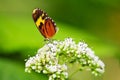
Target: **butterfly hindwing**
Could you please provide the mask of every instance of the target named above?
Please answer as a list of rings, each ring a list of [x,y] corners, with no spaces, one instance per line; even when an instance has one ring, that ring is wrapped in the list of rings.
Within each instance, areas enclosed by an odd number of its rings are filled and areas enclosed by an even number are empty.
[[[54,36],[54,35],[56,32],[56,28],[52,26],[56,26],[52,20],[53,19],[48,18],[45,20],[45,24],[43,25],[45,25],[45,29],[47,33],[47,37],[49,38],[53,36]]]
[[[49,39],[50,38],[54,36],[56,32],[57,31],[56,26],[54,22],[51,18],[49,18],[47,14],[38,8],[37,8],[33,10],[33,12],[32,16],[35,23],[38,29],[44,37]]]

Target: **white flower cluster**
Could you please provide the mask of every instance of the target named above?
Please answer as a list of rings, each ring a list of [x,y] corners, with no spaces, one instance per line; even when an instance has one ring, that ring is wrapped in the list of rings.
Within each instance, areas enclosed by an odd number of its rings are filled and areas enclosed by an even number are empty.
[[[30,73],[33,69],[36,72],[41,73],[41,72],[45,74],[48,74],[49,76],[49,80],[64,80],[68,78],[67,66],[66,63],[74,63],[76,62],[80,64],[81,66],[80,65],[80,70],[83,69],[91,70],[93,74],[97,75],[102,73],[104,72],[104,68],[105,66],[103,62],[96,56],[95,56],[93,51],[89,48],[87,44],[83,42],[79,42],[77,45],[75,42],[72,38],[67,38],[63,41],[58,41],[54,40],[45,44],[42,48],[39,49],[36,55],[37,56],[30,57],[27,61],[25,65],[25,71]]]

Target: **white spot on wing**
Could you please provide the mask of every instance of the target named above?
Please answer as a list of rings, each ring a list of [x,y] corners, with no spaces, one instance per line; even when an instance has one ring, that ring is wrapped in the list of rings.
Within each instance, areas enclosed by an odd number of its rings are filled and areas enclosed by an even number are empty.
[[[59,30],[59,28],[57,27],[55,27],[56,31],[56,34]]]
[[[36,12],[37,8],[33,10],[33,14]]]

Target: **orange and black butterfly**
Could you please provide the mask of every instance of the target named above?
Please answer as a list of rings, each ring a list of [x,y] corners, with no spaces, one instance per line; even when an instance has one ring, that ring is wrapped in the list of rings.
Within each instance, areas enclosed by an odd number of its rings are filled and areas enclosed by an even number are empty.
[[[55,23],[50,17],[49,18],[47,14],[40,9],[38,8],[37,8],[33,10],[33,12],[32,16],[35,23],[38,29],[41,33],[46,39],[49,39],[53,37],[57,31],[57,28]]]

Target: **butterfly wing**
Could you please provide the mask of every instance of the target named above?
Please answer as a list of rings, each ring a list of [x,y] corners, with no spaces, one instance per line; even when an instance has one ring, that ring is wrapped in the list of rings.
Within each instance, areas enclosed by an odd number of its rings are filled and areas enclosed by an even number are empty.
[[[53,19],[47,18],[46,18],[45,22],[41,28],[40,31],[45,38],[50,38],[54,36],[57,30],[56,27],[55,23],[51,20]]]
[[[56,25],[52,19],[48,17],[48,15],[44,12],[38,8],[37,8],[33,10],[33,12],[32,16],[35,23],[38,29],[45,38],[50,38],[54,36],[57,30],[56,27]]]

